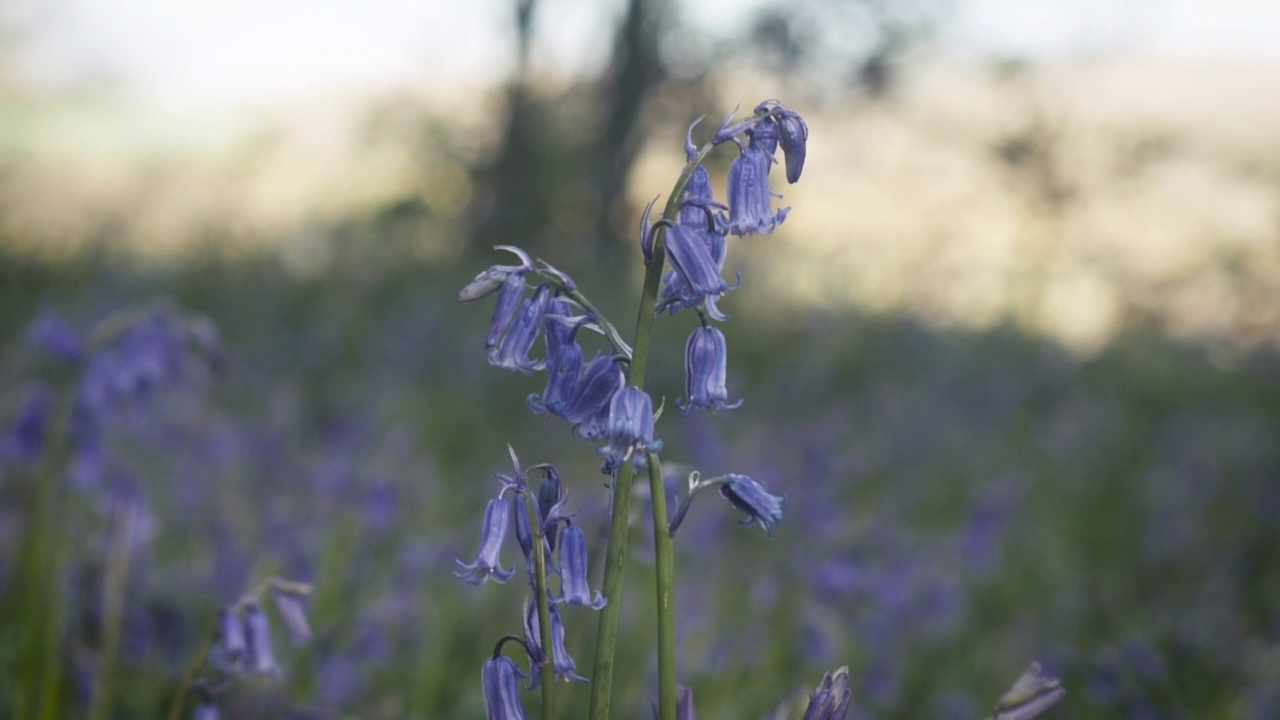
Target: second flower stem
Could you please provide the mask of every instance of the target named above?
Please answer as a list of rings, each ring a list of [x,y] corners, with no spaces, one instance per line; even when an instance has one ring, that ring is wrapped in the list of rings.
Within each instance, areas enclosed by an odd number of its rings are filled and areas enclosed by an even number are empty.
[[[649,452],[647,462],[651,497],[655,555],[655,579],[658,628],[659,708],[659,720],[676,720],[676,662],[674,584],[674,557],[673,538],[668,529],[665,485],[658,454]]]

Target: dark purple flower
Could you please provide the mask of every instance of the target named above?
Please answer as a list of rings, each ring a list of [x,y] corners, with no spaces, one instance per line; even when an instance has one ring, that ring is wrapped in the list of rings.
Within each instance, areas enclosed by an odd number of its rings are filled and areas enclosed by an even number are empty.
[[[526,287],[526,283],[523,273],[511,273],[505,277],[498,293],[492,318],[486,339],[485,347],[491,350],[499,344],[513,321]]]
[[[676,720],[696,720],[696,716],[691,688],[683,686],[677,686],[677,695]],[[652,699],[652,708],[654,720],[658,720],[660,716],[659,699],[655,694]]]
[[[514,569],[504,570],[500,564],[500,553],[510,521],[510,506],[508,501],[500,496],[489,501],[486,507],[480,547],[475,563],[468,565],[459,560],[454,560],[458,567],[453,573],[471,585],[482,585],[492,576],[497,582],[504,583],[514,575]]]
[[[720,493],[736,508],[748,515],[740,521],[743,526],[758,522],[770,537],[772,525],[782,520],[782,506],[786,499],[786,495],[778,496],[770,494],[764,486],[746,476],[734,474],[725,475],[725,483],[720,485]]]
[[[268,619],[264,611],[255,603],[247,603],[243,611],[246,641],[248,646],[248,655],[249,669],[256,674],[276,676],[281,674],[281,670],[274,656]]]
[[[487,720],[525,720],[526,716],[520,698],[519,679],[522,675],[516,663],[507,657],[499,655],[488,660],[483,664],[482,675],[483,691]]]
[[[497,346],[490,349],[488,356],[489,363],[507,370],[514,370],[529,374],[545,367],[545,360],[531,361],[528,356],[541,330],[543,319],[551,295],[551,285],[544,284],[535,291],[534,295],[522,303],[507,331]]]
[[[767,177],[774,162],[774,153],[778,140],[778,128],[773,122],[761,122],[746,130],[750,141],[729,169],[727,189],[729,211],[725,226],[727,232],[741,236],[752,234],[769,234],[785,220],[789,207],[773,212],[772,207],[772,197],[780,197],[771,191]]]
[[[646,452],[660,452],[663,442],[653,439],[654,423],[651,398],[644,392],[633,386],[628,386],[613,396],[605,433],[610,443],[597,451],[606,458],[602,471],[607,474],[616,471],[623,463],[630,462],[642,468],[647,464]]]
[[[801,116],[793,110],[773,100],[762,102],[754,111],[758,114],[763,114],[771,110],[775,112],[774,119],[779,129],[779,140],[785,156],[786,168],[786,176],[789,183],[797,182],[801,174],[805,159],[808,130],[807,125]]]
[[[312,637],[312,632],[306,614],[305,602],[307,595],[306,588],[291,583],[287,584],[277,584],[273,589],[273,598],[275,606],[279,614],[290,634],[292,643],[296,646],[305,645]]]
[[[691,334],[686,346],[686,400],[683,405],[679,399],[675,402],[684,416],[699,407],[713,410],[737,408],[743,403],[741,399],[731,404],[727,402],[726,376],[727,352],[725,337],[719,329],[707,326],[696,328]]]
[[[587,683],[587,679],[576,674],[576,664],[564,647],[565,631],[559,611],[554,604],[549,604],[550,621],[554,659],[554,671],[556,676],[572,682]],[[525,638],[534,667],[539,666],[547,662],[546,654],[542,641],[536,603],[527,599],[525,603]],[[531,669],[531,681],[527,689],[532,690],[540,684],[539,673]]]
[[[592,597],[587,578],[587,554],[584,533],[577,525],[570,525],[563,530],[560,538],[561,596],[554,601],[570,605],[576,605],[588,607],[598,611],[608,603],[598,590]]]
[[[841,667],[833,673],[826,672],[820,684],[811,695],[803,720],[842,720],[846,715],[850,700],[850,691],[848,667]]]
[[[1008,692],[999,699],[992,720],[1028,720],[1038,716],[1065,696],[1065,691],[1058,680],[1045,676],[1038,662],[1033,662],[1019,678]]]
[[[512,246],[498,246],[494,249],[506,250],[517,255],[521,261],[521,265],[513,266],[494,265],[478,274],[475,279],[461,290],[458,297],[459,302],[471,302],[482,298],[497,291],[507,283],[513,275],[520,275],[534,269],[533,261],[524,251]]]

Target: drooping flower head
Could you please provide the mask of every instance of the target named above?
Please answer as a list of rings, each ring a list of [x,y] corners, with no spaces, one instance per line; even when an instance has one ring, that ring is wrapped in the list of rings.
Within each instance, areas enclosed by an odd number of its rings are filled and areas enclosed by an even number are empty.
[[[779,141],[785,155],[787,181],[793,184],[799,180],[805,160],[808,131],[807,125],[799,114],[775,100],[765,100],[755,110],[756,115],[762,115],[772,110],[775,114],[774,119],[779,129]]]
[[[719,233],[678,223],[668,228],[665,237],[665,246],[674,270],[667,275],[662,300],[658,306],[657,311],[701,307],[714,319],[723,321],[728,317],[717,309],[716,303],[720,296],[737,288],[739,284],[729,285],[723,279],[722,270],[725,254],[724,237]]]
[[[696,714],[693,701],[692,689],[684,686],[677,686],[676,715],[676,720],[696,720]],[[652,708],[654,720],[659,720],[660,716],[659,697],[655,694],[652,699]]]
[[[731,166],[728,174],[727,189],[729,211],[724,225],[729,233],[740,236],[752,234],[769,234],[784,221],[790,207],[785,207],[775,213],[772,209],[772,199],[779,196],[771,191],[768,179],[778,141],[778,126],[771,122],[758,122],[745,131],[750,141]]]
[[[602,471],[607,474],[614,472],[624,463],[631,462],[638,467],[643,467],[647,464],[646,452],[660,452],[663,442],[654,439],[654,421],[651,398],[645,392],[634,386],[628,386],[616,393],[611,401],[607,425],[607,436],[609,444],[597,451],[606,458]]]
[[[245,626],[238,608],[232,607],[224,607],[219,611],[217,624],[218,632],[217,642],[213,648],[213,660],[216,665],[228,670],[237,670],[246,663],[249,653],[245,632]]]
[[[482,671],[482,681],[487,720],[525,720],[526,716],[520,698],[519,680],[523,675],[514,661],[502,655],[498,655],[485,661]]]
[[[499,555],[510,521],[510,503],[501,495],[490,500],[486,507],[480,547],[476,560],[470,565],[464,563],[460,560],[454,560],[457,566],[454,575],[473,585],[483,585],[491,576],[496,582],[505,583],[514,575],[514,568],[506,571],[501,567]]]
[[[564,406],[563,418],[574,426],[577,433],[582,439],[595,439],[604,435],[612,399],[625,387],[625,374],[614,357],[598,354],[583,368]]]
[[[278,582],[273,585],[273,598],[275,606],[289,633],[293,644],[299,646],[306,644],[312,637],[312,631],[306,615],[306,599],[311,588],[295,583],[286,583]]]
[[[741,399],[734,403],[728,403],[726,384],[727,350],[723,333],[715,327],[706,326],[697,328],[692,332],[686,346],[686,398],[683,403],[678,398],[677,405],[683,415],[687,415],[697,408],[713,410],[736,408],[742,404]]]
[[[745,526],[756,522],[771,536],[772,525],[782,520],[782,506],[786,499],[785,495],[779,496],[771,495],[763,485],[744,475],[730,474],[725,476],[725,482],[720,487],[720,493],[736,508],[747,515],[740,522]]]

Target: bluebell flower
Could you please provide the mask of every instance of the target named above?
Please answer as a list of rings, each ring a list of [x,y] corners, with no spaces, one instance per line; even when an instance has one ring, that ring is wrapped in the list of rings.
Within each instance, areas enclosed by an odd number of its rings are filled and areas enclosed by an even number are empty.
[[[758,522],[767,534],[771,535],[772,525],[782,520],[782,506],[786,499],[786,495],[778,496],[770,494],[764,486],[744,475],[730,474],[725,476],[725,483],[720,485],[720,493],[735,507],[747,515],[741,522],[744,526]]]
[[[692,690],[684,686],[677,686],[676,720],[696,720],[696,714],[693,701]],[[654,720],[659,720],[660,716],[659,697],[655,694],[652,698],[652,708]]]
[[[569,396],[564,403],[562,417],[574,426],[579,436],[585,439],[593,439],[603,436],[612,398],[625,386],[625,376],[617,361],[612,357],[598,354],[582,369]]]
[[[216,705],[211,702],[203,701],[196,708],[192,716],[192,720],[219,720],[220,716]]]
[[[454,560],[457,566],[454,575],[473,585],[483,585],[490,577],[503,584],[514,575],[514,569],[504,570],[500,564],[500,553],[510,521],[510,506],[508,501],[501,496],[489,500],[486,507],[480,547],[475,563],[468,565],[459,560]]]
[[[664,241],[668,256],[672,262],[673,270],[667,277],[662,299],[656,311],[669,310],[673,312],[680,307],[693,308],[701,305],[712,318],[723,321],[728,318],[715,306],[720,296],[737,288],[740,281],[731,286],[723,280],[722,271],[725,254],[724,238],[719,233],[679,224],[668,227]]]
[[[292,643],[296,646],[305,645],[312,637],[312,632],[306,614],[305,602],[308,588],[291,583],[287,584],[277,583],[273,588],[273,598],[275,606],[290,635]]]
[[[486,349],[492,350],[499,344],[511,325],[524,294],[526,287],[526,281],[522,273],[510,273],[505,277],[498,293],[485,344]]]
[[[552,465],[543,465],[544,478],[539,487],[537,503],[544,525],[554,525],[565,517],[562,513],[568,497],[558,470]],[[554,537],[552,533],[548,533],[548,538]],[[552,546],[554,550],[554,540]]]
[[[808,131],[807,125],[799,114],[775,100],[768,100],[760,104],[754,111],[758,114],[763,114],[771,110],[775,112],[774,119],[778,126],[780,144],[785,155],[786,175],[788,182],[793,184],[799,180],[805,160]]]
[[[217,624],[218,632],[217,644],[213,648],[213,658],[216,665],[229,670],[235,670],[240,668],[247,662],[249,654],[244,622],[238,609],[233,607],[224,607],[219,611]]]
[[[549,608],[555,675],[559,678],[585,684],[589,680],[576,674],[576,663],[564,647],[565,631],[559,611],[555,604],[549,604]],[[526,598],[525,607],[525,639],[534,667],[546,664],[547,656],[542,641],[536,603]],[[535,689],[540,683],[539,673],[532,668],[530,674],[531,680],[526,689]]]
[[[562,531],[560,539],[561,595],[553,601],[571,605],[585,606],[595,610],[603,608],[608,602],[597,590],[593,598],[587,581],[587,557],[585,535],[578,526],[570,524]]]
[[[611,401],[606,430],[609,444],[597,451],[606,458],[602,471],[607,474],[614,472],[623,464],[630,461],[638,467],[643,467],[647,464],[646,452],[660,452],[663,442],[654,439],[654,421],[651,399],[645,392],[634,386],[628,386],[616,393]]]
[[[741,150],[741,155],[730,167],[727,180],[728,216],[724,223],[727,232],[741,236],[752,234],[769,234],[785,220],[789,207],[773,212],[772,207],[772,197],[780,197],[771,191],[768,178],[778,140],[778,126],[771,122],[759,122],[746,131],[749,138],[749,144]]]
[[[247,603],[243,611],[246,641],[248,646],[248,661],[250,671],[258,674],[276,676],[282,673],[274,655],[267,615],[256,603]]]
[[[499,290],[514,275],[518,276],[534,269],[534,265],[529,255],[519,248],[504,245],[494,248],[513,252],[521,261],[520,265],[514,266],[494,265],[478,274],[470,283],[461,290],[458,296],[459,302],[471,302],[482,298]]]
[[[833,673],[826,672],[820,684],[811,695],[803,720],[842,720],[846,716],[851,694],[847,667],[841,667]]]
[[[545,283],[537,289],[533,295],[522,303],[506,333],[497,346],[490,349],[488,356],[489,363],[507,370],[514,370],[529,374],[545,367],[545,360],[533,361],[529,359],[528,354],[532,349],[542,328],[543,319],[551,294],[551,286]]]
[[[549,413],[564,417],[566,405],[571,399],[583,362],[583,352],[581,346],[574,342],[561,346],[556,353],[548,352],[547,363],[547,372],[548,376],[546,388],[542,394],[530,394],[525,401],[536,414],[544,415]]]
[[[727,352],[725,337],[719,329],[710,326],[696,328],[691,334],[687,343],[685,364],[686,376],[686,400],[684,405],[677,398],[677,405],[684,416],[699,407],[714,410],[735,408],[743,404],[741,399],[731,404],[727,402],[726,376]]]
[[[485,661],[482,671],[483,691],[487,720],[525,720],[526,716],[520,697],[519,680],[522,675],[515,661],[500,655]]]

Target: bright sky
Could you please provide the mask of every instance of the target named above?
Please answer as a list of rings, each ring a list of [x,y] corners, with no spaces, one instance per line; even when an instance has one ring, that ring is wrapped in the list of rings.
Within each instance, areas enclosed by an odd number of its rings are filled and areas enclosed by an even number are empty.
[[[20,75],[39,85],[66,86],[104,78],[159,104],[191,107],[251,103],[336,89],[431,83],[459,86],[492,82],[510,71],[510,0],[433,1],[413,0],[11,0],[0,7],[0,22],[17,30],[16,66]],[[1192,57],[1280,59],[1280,2],[1261,0],[958,0],[941,44],[962,53],[1049,57],[1101,51],[1118,51]],[[592,0],[544,0],[540,6],[538,62],[569,68],[591,68],[603,59],[621,2],[603,3]],[[695,27],[739,27],[764,0],[684,0],[680,10]]]

